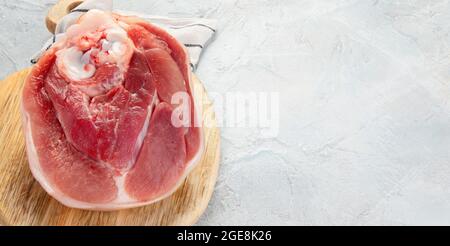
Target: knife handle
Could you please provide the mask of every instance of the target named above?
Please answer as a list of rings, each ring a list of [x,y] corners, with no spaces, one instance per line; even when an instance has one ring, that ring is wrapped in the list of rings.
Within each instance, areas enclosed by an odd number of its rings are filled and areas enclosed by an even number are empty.
[[[74,8],[83,2],[85,0],[59,0],[49,11],[46,17],[45,22],[48,30],[52,33],[54,33],[56,26],[58,22],[62,17],[66,15]]]

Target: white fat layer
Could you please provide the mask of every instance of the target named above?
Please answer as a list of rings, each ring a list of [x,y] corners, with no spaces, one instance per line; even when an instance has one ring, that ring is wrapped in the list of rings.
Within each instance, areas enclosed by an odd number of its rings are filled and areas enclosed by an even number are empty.
[[[122,175],[114,177],[115,184],[117,188],[117,196],[115,200],[116,201],[118,201],[122,203],[131,203],[136,202],[136,200],[130,197],[126,191],[125,188],[125,181],[126,175]]]
[[[147,113],[145,121],[136,141],[136,145],[135,149],[133,153],[133,159],[132,157],[133,164],[128,166],[132,168],[138,156],[139,152],[142,147],[143,142],[148,131],[149,125],[153,110],[154,106],[158,103],[158,99],[156,91],[155,91],[153,95],[151,105],[150,103],[147,109]]]
[[[120,28],[110,28],[105,31],[106,35],[106,39],[103,39],[101,44],[102,48],[98,55],[101,63],[115,63],[119,65],[119,67],[122,67],[126,64],[121,64],[122,58],[126,53],[128,48],[127,45],[129,39],[126,32]]]
[[[92,77],[95,73],[96,67],[102,64],[116,64],[121,72],[125,72],[132,55],[134,47],[133,42],[129,39],[125,30],[114,19],[110,13],[97,10],[91,10],[81,17],[78,23],[69,27],[64,38],[61,42],[63,47],[56,54],[57,58],[56,63],[59,71],[63,73],[71,80],[78,81]],[[83,40],[83,47],[79,45],[80,40]],[[82,39],[83,36],[87,41]]]
[[[58,59],[56,61],[59,71],[63,71],[67,77],[73,80],[79,81],[80,80],[92,77],[95,73],[96,69],[94,65],[90,63],[89,54],[90,56],[91,51],[86,52],[85,54],[81,51],[74,47],[69,47],[71,48],[64,49],[57,52]]]

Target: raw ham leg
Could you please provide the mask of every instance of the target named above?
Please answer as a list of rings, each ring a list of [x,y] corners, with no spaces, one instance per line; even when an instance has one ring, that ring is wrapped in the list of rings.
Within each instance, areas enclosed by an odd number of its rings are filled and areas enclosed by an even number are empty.
[[[140,206],[160,200],[173,193],[199,159],[203,150],[202,128],[192,125],[201,118],[193,99],[188,56],[183,46],[165,31],[134,17],[128,17],[97,10],[90,10],[79,18],[77,23],[69,27],[64,37],[54,44],[33,68],[24,85],[22,105],[24,132],[26,137],[28,157],[32,173],[47,192],[60,202],[71,207],[96,210],[108,210]],[[189,120],[189,126],[179,126],[173,122],[173,115],[180,104],[172,104],[172,97],[179,92],[189,96],[189,114],[180,116]]]

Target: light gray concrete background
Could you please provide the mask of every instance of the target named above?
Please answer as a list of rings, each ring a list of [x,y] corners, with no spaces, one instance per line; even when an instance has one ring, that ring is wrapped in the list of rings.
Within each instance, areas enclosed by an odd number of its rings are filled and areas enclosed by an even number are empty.
[[[215,18],[220,22],[215,41],[206,50],[197,73],[209,91],[223,93],[234,91],[274,91],[280,94],[280,127],[278,137],[262,138],[259,128],[234,128],[226,127],[222,129],[222,158],[219,179],[210,204],[198,225],[405,225],[450,224],[450,1],[436,0],[363,0],[359,1],[293,0],[276,1],[252,0],[185,0],[181,1],[151,0],[127,1],[115,0],[116,8],[172,16],[191,16]],[[54,0],[0,0],[0,78],[29,65],[27,60],[49,36],[43,23],[43,18]]]

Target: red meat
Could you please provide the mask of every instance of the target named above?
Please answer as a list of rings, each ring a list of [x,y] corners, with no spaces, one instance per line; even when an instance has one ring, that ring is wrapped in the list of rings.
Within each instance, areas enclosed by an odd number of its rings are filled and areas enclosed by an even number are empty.
[[[193,124],[199,119],[192,95],[188,56],[184,47],[164,30],[133,17],[127,17],[95,10],[91,10],[81,17],[77,23],[67,31],[67,37],[60,40],[49,49],[34,67],[25,83],[22,100],[24,129],[27,142],[27,152],[32,173],[48,193],[65,205],[78,208],[106,210],[145,205],[161,199],[171,194],[186,176],[198,160],[202,152],[202,129]],[[172,121],[172,114],[179,105],[171,102],[172,96],[179,92],[189,95],[189,115],[182,115],[189,120],[190,126],[175,126]]]

